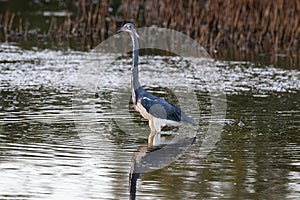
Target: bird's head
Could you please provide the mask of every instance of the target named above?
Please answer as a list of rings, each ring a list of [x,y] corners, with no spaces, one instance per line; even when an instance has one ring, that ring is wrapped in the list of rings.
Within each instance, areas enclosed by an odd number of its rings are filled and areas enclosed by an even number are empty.
[[[139,37],[139,36],[136,32],[134,27],[132,23],[127,23],[125,24],[120,28],[117,29],[117,33],[122,32],[127,32],[131,33],[136,34],[137,37]]]

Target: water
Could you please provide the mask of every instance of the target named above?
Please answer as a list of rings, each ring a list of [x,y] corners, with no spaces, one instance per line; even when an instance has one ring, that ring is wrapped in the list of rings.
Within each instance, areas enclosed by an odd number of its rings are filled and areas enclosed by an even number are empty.
[[[83,89],[78,82],[78,72],[81,66],[87,62],[87,53],[72,50],[60,51],[33,49],[25,50],[11,44],[1,44],[0,49],[0,110],[0,199],[128,199],[130,188],[134,183],[134,179],[129,180],[133,162],[144,156],[147,151],[148,124],[131,107],[129,92],[130,56],[124,56],[113,62],[105,72],[105,76],[99,78],[98,87],[85,92],[86,96],[80,96]],[[199,124],[197,127],[183,127],[184,131],[171,129],[167,133],[183,134],[197,136],[196,143],[185,145],[181,152],[176,153],[174,149],[167,154],[171,159],[152,170],[144,169],[136,181],[136,199],[298,199],[300,195],[300,147],[299,143],[300,111],[300,71],[270,66],[259,66],[250,62],[218,61],[212,66],[208,64],[200,67],[188,64],[195,61],[173,56],[163,56],[145,55],[140,58],[142,82],[148,90],[184,107],[186,112],[193,116]],[[209,124],[224,124],[217,142],[206,156],[201,156],[200,148],[209,130]],[[213,100],[226,102],[226,118],[222,120],[212,117]],[[210,92],[209,81],[219,81],[226,94],[226,99],[219,99]],[[203,71],[211,71],[220,75],[217,80],[202,80]],[[198,106],[190,106],[188,98],[184,99],[192,94],[196,96]],[[101,55],[108,60],[109,55]]]

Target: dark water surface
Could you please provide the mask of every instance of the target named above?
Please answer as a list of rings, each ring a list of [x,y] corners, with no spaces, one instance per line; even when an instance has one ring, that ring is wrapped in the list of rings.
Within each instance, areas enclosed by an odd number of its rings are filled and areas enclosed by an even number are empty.
[[[129,174],[132,169],[132,163],[137,152],[142,152],[146,144],[149,131],[148,124],[130,107],[129,84],[131,58],[126,56],[114,61],[106,72],[105,78],[99,77],[98,87],[88,96],[73,95],[83,90],[78,84],[78,70],[86,61],[87,53],[76,51],[60,51],[33,49],[26,51],[14,45],[2,44],[0,50],[0,199],[128,199],[130,185]],[[198,127],[187,127],[185,133],[193,133],[199,139],[185,151],[178,153],[179,157],[160,169],[142,173],[136,183],[136,199],[300,199],[300,71],[254,64],[250,62],[227,61],[222,62],[216,61],[214,66],[190,66],[188,61],[176,56],[158,56],[146,55],[141,57],[141,81],[148,90],[184,107],[189,104],[189,98],[183,104],[179,94],[188,97],[191,92],[197,96],[198,106],[186,106],[185,111],[193,116],[198,122]],[[207,89],[207,84],[199,78],[203,69],[212,69],[220,75],[226,94],[226,99],[220,99],[226,103],[226,119],[218,120],[212,116],[211,94]],[[208,126],[213,123],[225,123],[217,142],[207,156],[200,156],[201,139],[207,134]],[[117,103],[122,101],[127,105],[124,112]],[[76,117],[77,112],[84,113],[85,118]],[[95,114],[89,110],[90,105],[94,105]],[[73,101],[82,102],[80,106]]]

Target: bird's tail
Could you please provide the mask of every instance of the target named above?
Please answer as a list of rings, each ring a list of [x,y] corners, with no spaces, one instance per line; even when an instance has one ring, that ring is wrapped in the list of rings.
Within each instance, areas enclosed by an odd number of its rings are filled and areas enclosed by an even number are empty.
[[[184,113],[182,111],[181,115],[181,119],[184,123],[185,122],[192,124],[192,125],[196,125],[196,123],[194,119],[188,116]]]

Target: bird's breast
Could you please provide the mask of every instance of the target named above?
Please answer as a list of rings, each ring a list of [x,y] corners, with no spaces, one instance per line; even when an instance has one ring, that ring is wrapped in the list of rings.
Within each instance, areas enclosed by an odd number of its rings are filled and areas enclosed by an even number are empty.
[[[147,111],[143,106],[141,103],[141,99],[139,99],[134,107],[135,107],[135,108],[145,119],[152,120],[153,118],[153,116],[147,112]]]

